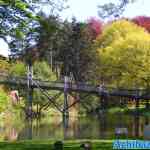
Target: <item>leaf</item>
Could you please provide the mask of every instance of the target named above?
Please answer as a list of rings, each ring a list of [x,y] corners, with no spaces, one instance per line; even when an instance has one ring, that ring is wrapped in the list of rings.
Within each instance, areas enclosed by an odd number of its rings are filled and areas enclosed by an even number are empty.
[[[21,39],[23,39],[25,35],[24,34],[21,30],[17,29],[16,30],[16,38]]]

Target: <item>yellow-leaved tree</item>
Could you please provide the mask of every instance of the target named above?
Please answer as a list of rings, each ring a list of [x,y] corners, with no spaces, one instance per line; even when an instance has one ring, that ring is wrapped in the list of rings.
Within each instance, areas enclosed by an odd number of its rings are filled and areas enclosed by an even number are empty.
[[[99,71],[99,75],[101,76],[101,80],[107,84],[126,88],[141,87],[145,88],[150,87],[150,34],[145,31],[140,27],[129,21],[125,20],[119,20],[107,25],[104,30],[101,36],[98,37],[95,42],[95,45],[99,53],[100,60]]]

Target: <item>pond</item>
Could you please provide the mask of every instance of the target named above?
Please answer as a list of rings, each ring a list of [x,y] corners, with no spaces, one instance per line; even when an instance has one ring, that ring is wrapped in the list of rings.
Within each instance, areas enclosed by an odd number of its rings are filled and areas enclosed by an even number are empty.
[[[8,121],[5,122],[0,124],[0,136],[1,140],[17,140],[36,139],[34,140],[41,139],[71,139],[69,140],[78,139],[110,139],[115,138],[115,132],[119,129],[125,129],[125,131],[127,131],[126,137],[133,138],[135,139],[143,137],[143,136],[145,132],[150,135],[148,132],[150,131],[149,122],[150,118],[142,116],[134,115],[116,114],[104,114],[98,117],[98,116],[75,117],[70,117],[65,124],[61,116],[52,116],[48,118],[43,118],[39,120],[19,120],[8,123]]]

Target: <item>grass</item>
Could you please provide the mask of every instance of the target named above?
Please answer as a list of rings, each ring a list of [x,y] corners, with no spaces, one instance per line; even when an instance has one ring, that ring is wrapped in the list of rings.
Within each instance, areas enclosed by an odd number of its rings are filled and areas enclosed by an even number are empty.
[[[53,146],[54,142],[55,141],[34,141],[30,140],[32,141],[27,141],[11,142],[0,142],[0,150],[54,150]],[[111,150],[112,148],[112,140],[93,140],[89,141],[92,143],[92,150]],[[82,150],[84,149],[80,148],[80,145],[86,141],[88,141],[89,140],[84,140],[78,141],[80,140],[77,140],[73,141],[65,141],[64,144],[64,150]]]

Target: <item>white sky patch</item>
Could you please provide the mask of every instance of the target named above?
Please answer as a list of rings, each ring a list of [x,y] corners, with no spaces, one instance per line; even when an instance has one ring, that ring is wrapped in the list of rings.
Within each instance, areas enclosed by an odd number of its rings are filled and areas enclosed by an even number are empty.
[[[61,17],[64,18],[71,20],[72,17],[76,17],[78,19],[76,20],[84,21],[88,19],[88,18],[92,16],[93,17],[98,17],[98,5],[103,5],[105,3],[114,2],[117,0],[68,0],[68,4],[70,7],[70,8],[65,10],[61,13]],[[145,15],[146,16],[150,16],[150,0],[138,0],[134,3],[128,4],[128,5],[123,15],[123,16],[128,17],[132,17]]]
[[[68,4],[70,8],[69,8],[65,10],[61,13],[62,18],[65,18],[70,20],[73,18],[71,17],[75,17],[79,20],[84,21],[88,19],[89,17],[94,16],[98,16],[97,13],[97,5],[99,1],[100,0],[68,0]]]
[[[124,11],[124,16],[128,17],[132,18],[130,17],[141,16],[150,16],[150,0],[136,0],[138,1],[133,4],[129,4],[127,7],[125,13]]]
[[[4,41],[5,40],[0,39],[0,55],[7,57],[8,57],[8,56],[10,53],[8,46]]]

